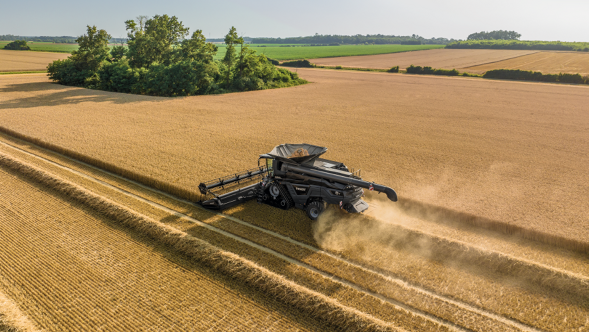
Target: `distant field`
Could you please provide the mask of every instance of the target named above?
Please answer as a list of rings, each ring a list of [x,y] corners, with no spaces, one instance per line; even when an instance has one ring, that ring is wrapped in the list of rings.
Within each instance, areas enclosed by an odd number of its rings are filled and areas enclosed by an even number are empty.
[[[24,51],[2,50],[0,48],[0,72],[11,72],[34,71],[42,71],[46,70],[48,64],[55,60],[68,58],[69,54],[61,53],[36,52]]]
[[[553,51],[557,50],[564,51],[578,51],[589,52],[589,43],[585,42],[571,42],[549,41],[531,41],[509,40],[469,40],[465,41],[459,41],[446,45],[446,49],[500,49],[523,50],[542,50]]]
[[[280,44],[264,45],[250,44],[250,48],[271,58],[279,60],[306,59],[315,58],[334,57],[381,54],[402,52],[420,50],[443,48],[443,45],[353,45],[331,46],[320,46],[298,45]],[[36,51],[66,53],[70,53],[78,48],[78,44],[57,44],[46,42],[29,42],[28,44],[32,51]],[[223,59],[226,50],[224,45],[216,45],[220,48],[214,59]],[[0,41],[0,49],[4,47],[10,41]]]
[[[492,63],[467,68],[466,71],[476,73],[483,73],[486,71],[496,69],[518,69],[528,71],[537,71],[546,74],[570,73],[574,74],[578,73],[584,76],[589,74],[589,53],[581,52],[554,52],[544,51],[520,57]]]
[[[74,50],[78,48],[78,44],[57,44],[49,42],[28,42],[27,44],[29,45],[32,51],[52,52],[63,53],[69,53]],[[0,41],[0,50],[7,44],[11,41]]]
[[[381,54],[402,52],[420,50],[443,48],[443,45],[352,45],[330,46],[300,46],[300,45],[288,47],[277,45],[261,45],[251,44],[250,48],[265,55],[270,58],[278,60],[307,59],[315,58],[334,57]],[[225,47],[219,47],[219,51],[216,58],[221,59],[225,53]]]
[[[452,69],[459,69],[499,61],[534,53],[537,51],[511,50],[463,50],[438,49],[419,52],[349,57],[341,57],[316,59],[309,60],[316,65],[337,66],[382,69],[387,69],[394,66],[398,66],[403,69],[411,65],[422,66],[430,66],[435,68]]]

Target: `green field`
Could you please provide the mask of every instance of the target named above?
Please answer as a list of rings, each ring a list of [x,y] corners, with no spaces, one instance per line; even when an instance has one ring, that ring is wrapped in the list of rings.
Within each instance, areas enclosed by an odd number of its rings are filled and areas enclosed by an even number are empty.
[[[54,52],[63,53],[69,53],[74,50],[78,48],[78,44],[57,44],[49,42],[28,42],[27,45],[29,45],[32,51]],[[7,44],[11,41],[0,41],[0,50]]]
[[[251,44],[250,48],[266,55],[267,57],[278,60],[308,59],[317,58],[364,55],[370,55],[401,52],[419,50],[423,50],[439,48],[443,48],[445,45],[351,45],[329,46],[314,46],[298,45],[291,47],[287,47],[275,44],[261,45]],[[225,53],[225,46],[220,46],[217,54],[216,59],[221,59]]]
[[[330,46],[289,45],[281,44],[275,44],[261,45],[251,44],[250,48],[264,54],[268,57],[278,60],[309,59],[315,58],[380,54],[439,48],[443,48],[445,45],[352,45]],[[78,48],[78,44],[56,44],[48,42],[29,42],[28,44],[32,51],[56,52],[69,53]],[[219,51],[214,59],[222,59],[225,53],[225,45],[219,45]],[[0,49],[4,47],[10,41],[0,41]]]

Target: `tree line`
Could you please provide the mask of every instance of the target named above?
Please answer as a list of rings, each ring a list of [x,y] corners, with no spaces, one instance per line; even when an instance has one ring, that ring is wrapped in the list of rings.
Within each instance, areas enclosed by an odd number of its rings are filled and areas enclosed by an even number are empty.
[[[589,43],[585,42],[571,42],[549,41],[531,41],[509,40],[470,40],[466,41],[459,41],[446,45],[445,48],[454,49],[501,49],[524,50],[555,50],[570,51],[589,52]]]
[[[12,35],[9,34],[5,35],[0,35],[0,41],[12,41],[21,40],[29,42],[42,42],[63,43],[72,44],[76,43],[77,37],[69,36],[24,36]],[[119,43],[117,44],[126,43],[127,39],[125,38],[112,38],[108,41],[112,44]]]
[[[470,34],[467,38],[467,40],[518,40],[522,35],[514,31],[500,30],[496,30],[488,32],[483,31],[479,32]]]
[[[256,90],[289,86],[307,83],[294,73],[276,66],[263,55],[251,50],[233,26],[225,37],[226,53],[222,60],[214,60],[219,47],[207,41],[201,30],[197,30],[189,36],[189,28],[185,27],[175,16],[157,15],[151,18],[140,17],[136,20],[125,21],[128,37],[127,46],[108,47],[108,43],[111,37],[106,31],[88,26],[86,34],[76,39],[79,47],[68,59],[55,61],[48,66],[49,77],[60,84],[86,87],[110,91],[163,96],[180,96]]]
[[[384,35],[380,34],[372,35],[363,35],[359,34],[355,35],[324,35],[316,34],[314,36],[279,38],[252,38],[252,43],[257,44],[319,44],[330,45],[353,44],[400,44],[404,43],[435,44],[447,44],[457,40],[444,38],[433,38],[427,39],[418,35],[406,36]]]

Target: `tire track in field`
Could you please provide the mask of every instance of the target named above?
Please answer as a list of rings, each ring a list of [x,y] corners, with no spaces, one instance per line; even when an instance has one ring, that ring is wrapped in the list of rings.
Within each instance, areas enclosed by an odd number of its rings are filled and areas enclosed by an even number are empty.
[[[172,215],[189,221],[211,231],[233,239],[288,262],[297,265],[363,293],[413,313],[419,316],[450,328],[464,330],[462,326],[401,302],[368,289],[366,287],[327,272],[262,245],[212,225],[202,222],[182,213],[118,187],[47,159],[6,143],[0,142],[3,144],[55,166],[134,198],[139,201],[167,212]],[[411,289],[411,290],[429,297],[435,300],[450,304],[462,310],[480,315],[516,329],[526,331],[542,331],[538,329],[509,318],[501,316],[463,302],[452,299],[415,285],[408,284],[405,280],[388,276],[370,268],[349,260],[260,227],[251,224],[234,217],[219,213],[218,215],[246,227],[251,228],[290,243],[349,265],[363,272],[378,276],[383,279]],[[76,160],[71,160],[126,181],[130,182],[145,189],[187,204],[193,203],[179,199],[168,194],[101,170]]]

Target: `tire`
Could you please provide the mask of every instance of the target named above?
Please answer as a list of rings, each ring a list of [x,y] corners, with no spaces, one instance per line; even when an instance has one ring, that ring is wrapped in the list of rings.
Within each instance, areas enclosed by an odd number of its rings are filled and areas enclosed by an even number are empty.
[[[305,210],[307,215],[311,220],[316,221],[321,214],[324,210],[325,208],[323,202],[314,201],[310,203],[309,203],[306,208]]]

